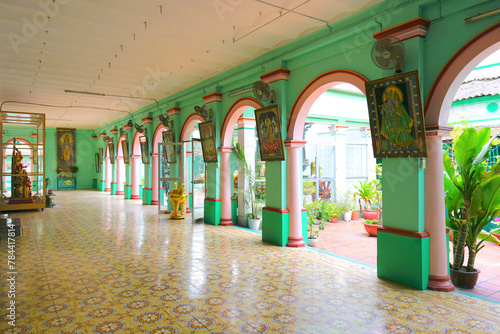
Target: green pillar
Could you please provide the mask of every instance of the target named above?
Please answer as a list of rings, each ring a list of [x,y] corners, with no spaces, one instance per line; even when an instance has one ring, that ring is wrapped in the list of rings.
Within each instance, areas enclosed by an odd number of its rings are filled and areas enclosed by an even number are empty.
[[[383,174],[382,180],[383,200],[383,227],[378,230],[377,250],[378,254],[377,259],[378,277],[386,279],[418,289],[425,290],[428,284],[429,270],[429,234],[424,231],[424,170],[420,168],[420,158],[383,158],[382,162]]]

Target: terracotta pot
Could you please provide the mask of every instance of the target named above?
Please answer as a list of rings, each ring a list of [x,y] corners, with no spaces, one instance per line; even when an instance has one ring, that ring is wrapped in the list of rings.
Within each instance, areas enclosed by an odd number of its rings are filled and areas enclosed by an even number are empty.
[[[317,243],[318,242],[317,238],[313,239],[312,238],[308,238],[307,241],[307,245],[311,247],[314,247]]]
[[[372,236],[376,237],[378,229],[381,225],[375,224],[368,224],[364,223],[364,226],[367,233],[371,236]]]
[[[360,212],[358,211],[353,211],[352,214],[352,220],[359,220],[360,216]]]
[[[363,216],[365,219],[372,220],[377,219],[377,210],[363,210]]]
[[[462,267],[461,270],[457,271],[450,268],[450,275],[452,283],[457,287],[466,289],[470,289],[474,288],[477,282],[480,271],[481,270],[473,269],[476,271],[472,272],[466,272],[466,267]]]
[[[331,223],[336,223],[338,221],[338,217],[332,217],[330,220]]]

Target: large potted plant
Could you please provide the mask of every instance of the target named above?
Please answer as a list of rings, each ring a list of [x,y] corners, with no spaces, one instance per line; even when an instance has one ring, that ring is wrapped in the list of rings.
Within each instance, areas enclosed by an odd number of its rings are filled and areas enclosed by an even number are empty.
[[[356,191],[354,195],[358,200],[360,211],[363,212],[363,217],[368,220],[377,219],[377,210],[372,210],[371,205],[372,205],[372,201],[376,199],[377,195],[377,189],[376,184],[377,180],[370,181],[364,180],[365,181],[360,181],[358,185],[354,185]],[[364,206],[361,204],[363,200]]]
[[[452,231],[453,239],[453,257],[450,270],[450,274],[453,284],[458,287],[473,288],[476,284],[479,272],[474,266],[477,253],[484,247],[483,242],[486,237],[481,233],[485,226],[496,216],[500,215],[500,160],[488,172],[485,163],[489,156],[489,149],[494,138],[490,138],[490,128],[484,128],[477,132],[474,128],[466,128],[453,144],[453,152],[457,163],[453,164],[448,154],[444,152],[443,159],[445,174],[445,201],[447,213],[446,221],[447,227]],[[464,248],[468,247],[468,261],[464,267]]]
[[[235,155],[239,162],[241,162],[244,168],[245,172],[245,176],[248,182],[248,189],[239,188],[238,192],[243,193],[245,204],[250,208],[250,212],[245,215],[248,221],[249,227],[253,230],[259,230],[261,220],[260,219],[259,215],[262,209],[262,201],[258,200],[256,196],[258,191],[256,182],[255,173],[250,167],[246,161],[244,151],[242,147],[237,143],[234,151]]]

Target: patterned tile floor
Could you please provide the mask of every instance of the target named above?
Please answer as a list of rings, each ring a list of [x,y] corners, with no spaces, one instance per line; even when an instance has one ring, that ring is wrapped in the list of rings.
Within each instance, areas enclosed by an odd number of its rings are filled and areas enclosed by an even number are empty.
[[[2,269],[0,333],[219,333],[498,333],[500,329],[500,304],[457,293],[443,293],[415,290],[376,278],[375,269],[308,248],[296,249],[278,247],[263,243],[259,234],[236,227],[218,227],[202,224],[193,225],[187,221],[169,221],[165,215],[157,215],[157,208],[95,191],[68,191],[56,193],[56,206],[43,212],[17,212],[10,215],[22,218],[24,236],[16,239],[15,249],[16,283],[16,327],[8,325],[9,284],[6,280],[8,252],[6,239],[0,240],[0,265]]]

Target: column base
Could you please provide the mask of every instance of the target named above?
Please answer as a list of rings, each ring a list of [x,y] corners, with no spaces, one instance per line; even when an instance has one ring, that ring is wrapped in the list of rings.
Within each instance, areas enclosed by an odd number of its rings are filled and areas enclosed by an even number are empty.
[[[110,192],[111,190],[111,188],[105,188],[104,192]]]
[[[234,225],[234,221],[233,223],[232,218],[221,218],[220,221],[219,225],[224,226],[232,226]]]
[[[158,201],[152,200],[150,204],[151,205],[158,205]]]
[[[133,195],[132,194],[131,199],[141,199],[139,195]]]
[[[429,275],[429,282],[427,288],[429,290],[435,291],[448,292],[455,291],[455,286],[448,280],[450,280],[450,276],[446,275],[447,276],[437,276]]]
[[[304,242],[302,237],[288,237],[288,243],[285,245],[288,247],[305,247],[305,242]]]
[[[124,191],[118,191],[117,190],[116,195],[124,195]]]

